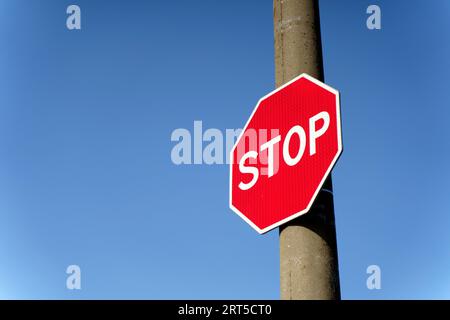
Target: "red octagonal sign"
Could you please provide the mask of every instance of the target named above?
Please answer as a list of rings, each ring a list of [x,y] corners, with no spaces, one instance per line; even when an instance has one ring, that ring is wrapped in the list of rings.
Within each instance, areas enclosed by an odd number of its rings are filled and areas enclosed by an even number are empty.
[[[306,74],[302,74],[288,83],[260,99],[231,152],[230,177],[230,208],[234,211],[260,233],[264,233],[309,211],[318,193],[341,153],[342,147],[339,92]]]

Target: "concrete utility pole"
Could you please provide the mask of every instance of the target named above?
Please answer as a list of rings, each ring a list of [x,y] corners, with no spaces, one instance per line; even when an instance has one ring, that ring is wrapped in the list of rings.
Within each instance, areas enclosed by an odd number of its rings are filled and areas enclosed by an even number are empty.
[[[340,293],[333,198],[331,175],[325,183],[310,211],[306,214],[289,222],[280,228],[280,277],[281,299],[340,299]],[[318,1],[314,0],[274,0],[274,19],[276,84],[277,88],[302,73],[307,73],[323,82],[323,68]]]

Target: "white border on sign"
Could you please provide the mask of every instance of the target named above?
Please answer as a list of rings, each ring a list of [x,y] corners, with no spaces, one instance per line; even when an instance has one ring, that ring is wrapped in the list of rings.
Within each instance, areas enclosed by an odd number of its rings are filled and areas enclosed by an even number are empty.
[[[324,183],[326,179],[329,175],[342,152],[342,137],[341,126],[340,103],[340,95],[338,91],[322,82],[305,73],[303,73],[285,84],[266,95],[259,100],[241,133],[235,143],[230,153],[229,202],[229,208],[237,214],[260,234],[263,234],[275,228],[308,212],[309,211]],[[338,151],[336,154],[313,195],[308,205],[305,209],[263,229],[261,229],[257,226],[235,207],[232,205],[232,178],[233,154],[236,147],[247,128],[250,122],[262,101],[293,83],[301,78],[305,78],[328,91],[332,93],[336,96],[336,108],[338,143]]]

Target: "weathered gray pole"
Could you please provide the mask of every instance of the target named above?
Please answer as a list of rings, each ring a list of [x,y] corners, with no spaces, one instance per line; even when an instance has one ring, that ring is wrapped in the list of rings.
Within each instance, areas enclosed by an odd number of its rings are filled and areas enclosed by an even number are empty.
[[[280,279],[281,299],[340,299],[340,293],[333,197],[331,175],[325,183],[310,211],[306,214],[280,227]],[[318,0],[274,0],[274,19],[276,84],[277,88],[302,73],[307,73],[323,82],[323,67],[318,4]]]

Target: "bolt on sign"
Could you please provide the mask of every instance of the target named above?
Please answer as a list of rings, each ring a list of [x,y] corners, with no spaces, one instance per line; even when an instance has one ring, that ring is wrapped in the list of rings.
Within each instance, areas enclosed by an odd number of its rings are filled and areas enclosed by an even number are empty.
[[[307,74],[301,75],[260,99],[232,150],[230,156],[230,208],[261,234],[308,212],[342,151],[342,143],[339,92]]]

